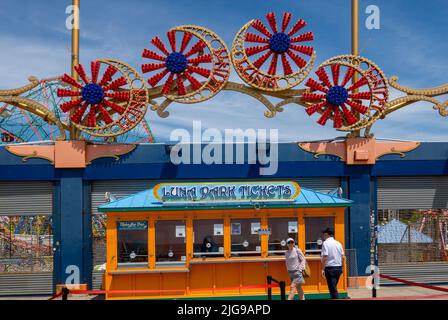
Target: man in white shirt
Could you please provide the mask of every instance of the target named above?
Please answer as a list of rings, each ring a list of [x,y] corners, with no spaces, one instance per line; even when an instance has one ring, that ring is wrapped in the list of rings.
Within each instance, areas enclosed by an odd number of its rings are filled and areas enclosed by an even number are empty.
[[[327,283],[330,293],[332,299],[338,299],[339,295],[337,290],[337,286],[339,278],[342,273],[342,267],[344,252],[341,243],[334,239],[334,233],[332,229],[328,228],[322,231],[324,241],[322,245],[321,255],[322,269],[322,276],[326,278]]]

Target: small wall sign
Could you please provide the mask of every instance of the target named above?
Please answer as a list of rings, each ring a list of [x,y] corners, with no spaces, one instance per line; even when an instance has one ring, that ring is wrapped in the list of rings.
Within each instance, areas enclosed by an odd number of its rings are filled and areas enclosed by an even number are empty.
[[[288,221],[288,233],[297,233],[298,231],[298,226],[297,221]]]
[[[177,225],[175,229],[176,235],[176,237],[181,238],[185,237],[185,225]]]
[[[263,229],[259,229],[257,233],[260,235],[267,234],[265,235],[270,235],[271,233],[271,228],[265,228]]]
[[[223,231],[223,224],[214,224],[214,236],[222,236],[224,232]]]
[[[231,223],[231,235],[241,235],[241,223]]]
[[[251,224],[251,234],[258,234],[260,229],[260,223],[258,222],[254,222],[252,223]]]
[[[117,229],[120,230],[135,230],[133,231],[140,230],[147,230],[148,228],[148,226],[147,221],[120,221],[119,223],[118,221]]]

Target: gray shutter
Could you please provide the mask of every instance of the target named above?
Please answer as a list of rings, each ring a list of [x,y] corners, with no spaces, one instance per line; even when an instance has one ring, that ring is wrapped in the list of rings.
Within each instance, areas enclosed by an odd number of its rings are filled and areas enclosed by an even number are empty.
[[[96,271],[92,272],[92,290],[101,290],[103,289],[104,271]]]
[[[445,262],[415,262],[413,263],[385,264],[380,264],[379,267],[381,273],[389,276],[409,281],[427,284],[435,284],[448,283],[448,264]],[[380,285],[392,285],[401,284],[392,280],[381,278],[380,281]]]
[[[13,215],[17,216],[30,215],[52,215],[53,193],[53,183],[48,181],[42,182],[30,181],[32,182],[0,182],[0,216],[8,215],[9,216]]]
[[[448,176],[417,176],[415,177],[379,177],[377,185],[377,199],[378,209],[420,209],[443,208],[448,208]]]
[[[0,273],[0,296],[29,295],[52,295],[53,289],[53,272],[35,272],[33,273]]]
[[[305,178],[297,178],[293,179],[299,184],[299,186],[309,189],[310,189],[324,193],[327,193],[341,186],[341,181],[339,177],[309,177]]]
[[[112,196],[116,197],[117,199],[137,193],[151,188],[162,181],[148,180],[105,180],[101,181],[94,181],[92,185],[91,201],[92,207],[92,214],[98,214],[97,208],[101,205],[106,203],[105,196],[105,192],[110,192]]]

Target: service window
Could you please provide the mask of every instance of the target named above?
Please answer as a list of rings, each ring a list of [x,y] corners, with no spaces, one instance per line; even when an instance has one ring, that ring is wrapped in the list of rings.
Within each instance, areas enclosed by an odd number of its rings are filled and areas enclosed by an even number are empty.
[[[316,255],[320,255],[323,241],[322,236],[322,230],[327,229],[325,228],[330,228],[334,230],[335,221],[335,217],[305,217],[305,246],[306,254]]]
[[[258,232],[261,227],[261,219],[232,219],[230,228],[231,230],[231,256],[261,256],[261,241],[260,236]]]
[[[156,258],[156,262],[158,265],[169,264],[184,264],[186,261],[186,225],[184,220],[172,220],[166,221],[162,220],[160,221],[155,221],[155,236]]]
[[[267,220],[270,231],[268,243],[268,255],[284,255],[287,249],[287,245],[286,240],[289,238],[293,238],[297,246],[298,242],[298,222],[297,218],[271,218]]]
[[[121,221],[117,223],[117,248],[118,264],[147,264],[148,260],[148,225],[147,221]]]
[[[194,253],[194,257],[223,257],[224,253],[224,223],[223,219],[215,219],[211,220],[206,219],[202,220],[193,220],[194,246],[193,251]]]

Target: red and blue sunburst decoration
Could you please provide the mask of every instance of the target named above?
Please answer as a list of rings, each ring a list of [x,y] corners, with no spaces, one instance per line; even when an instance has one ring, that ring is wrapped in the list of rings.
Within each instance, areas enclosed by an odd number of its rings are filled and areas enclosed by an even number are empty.
[[[305,110],[310,116],[317,112],[322,114],[317,123],[321,125],[325,125],[329,118],[333,118],[333,128],[341,128],[343,125],[348,126],[353,125],[360,120],[355,115],[356,113],[364,115],[368,112],[369,106],[364,105],[363,101],[371,101],[372,97],[372,93],[367,78],[351,66],[345,66],[347,69],[341,83],[340,80],[340,73],[341,65],[336,63],[326,67],[331,68],[332,82],[330,79],[324,67],[319,67],[316,72],[320,82],[311,78],[304,84],[315,91],[319,91],[320,93],[308,92],[302,93],[302,100],[316,102]],[[351,80],[355,74],[359,74],[361,78],[352,84]],[[363,90],[367,86],[368,91],[363,91],[357,92],[357,90]]]
[[[256,30],[259,34],[248,32],[245,35],[245,42],[260,43],[264,44],[245,48],[245,52],[248,57],[252,57],[256,61],[251,61],[254,67],[260,69],[272,55],[271,61],[267,69],[267,73],[271,75],[277,75],[277,65],[280,58],[283,69],[283,75],[287,76],[294,73],[291,62],[295,63],[300,70],[307,65],[307,61],[300,55],[311,56],[314,50],[312,46],[299,45],[299,43],[315,40],[312,32],[308,32],[296,35],[296,34],[306,26],[306,22],[302,19],[297,20],[288,31],[288,26],[293,15],[288,12],[283,13],[282,22],[280,28],[278,27],[275,13],[271,12],[266,15],[267,20],[270,27],[271,31],[258,19],[252,22],[251,27]]]
[[[113,77],[118,70],[114,67],[109,65],[98,83],[98,77],[101,65],[99,61],[93,61],[91,64],[91,79],[88,78],[82,65],[75,66],[76,71],[82,81],[77,81],[66,73],[60,80],[78,89],[74,90],[58,88],[57,93],[58,97],[80,97],[77,99],[60,104],[60,108],[64,113],[69,112],[74,108],[77,109],[70,115],[70,120],[74,123],[89,127],[95,127],[105,123],[106,125],[114,122],[113,118],[114,114],[124,114],[125,108],[117,103],[119,101],[128,101],[130,98],[130,92],[122,89],[121,87],[127,84],[126,78],[122,76],[112,81]]]
[[[204,84],[200,81],[205,81],[210,77],[212,68],[212,57],[211,53],[204,53],[208,50],[206,42],[192,33],[185,31],[168,31],[167,35],[171,50],[170,52],[159,37],[155,37],[150,41],[160,52],[161,54],[145,48],[141,56],[148,59],[159,61],[159,63],[142,64],[142,73],[152,73],[150,77],[147,81],[153,88],[157,85],[165,78],[161,92],[165,95],[171,94],[179,96],[183,96],[199,90]],[[176,33],[183,34],[182,39],[179,47],[177,47]],[[194,45],[190,45],[192,38],[196,38]],[[186,80],[190,85],[186,86]]]

